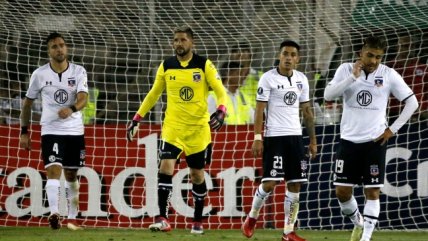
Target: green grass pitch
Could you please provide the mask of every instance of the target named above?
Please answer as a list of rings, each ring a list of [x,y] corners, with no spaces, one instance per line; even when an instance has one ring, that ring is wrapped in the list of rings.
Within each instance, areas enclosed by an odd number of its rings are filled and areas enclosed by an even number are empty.
[[[239,230],[206,230],[205,235],[198,235],[190,234],[189,230],[177,229],[167,233],[155,233],[146,229],[96,228],[89,228],[79,231],[70,231],[65,228],[58,230],[52,230],[46,227],[0,227],[0,241],[281,241],[281,230],[267,230],[257,229],[255,234],[252,238],[248,239],[243,236]],[[426,231],[375,231],[371,241],[428,241],[428,230]],[[313,230],[309,231],[301,230],[298,234],[310,241],[347,241],[350,237],[351,231],[319,231]]]

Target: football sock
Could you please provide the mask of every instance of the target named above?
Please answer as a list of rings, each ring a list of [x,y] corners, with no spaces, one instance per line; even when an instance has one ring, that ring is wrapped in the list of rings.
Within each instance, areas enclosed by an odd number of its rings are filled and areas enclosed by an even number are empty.
[[[285,217],[284,222],[284,228],[283,232],[286,234],[291,233],[294,229],[294,223],[296,222],[299,209],[299,193],[297,193],[291,192],[287,190],[286,192],[284,204],[284,213]]]
[[[65,181],[65,193],[67,202],[68,212],[68,219],[76,219],[76,217],[78,213],[79,193],[79,183],[76,179],[76,181],[72,182]]]
[[[265,192],[262,187],[263,184],[260,184],[254,195],[253,199],[252,206],[251,210],[249,214],[249,217],[257,219],[261,208],[263,205],[266,199],[269,195],[270,193]]]
[[[45,189],[47,194],[47,197],[49,205],[50,212],[51,214],[55,213],[59,213],[59,207],[60,187],[60,181],[57,179],[48,179],[46,183]]]
[[[207,195],[207,191],[206,182],[204,181],[203,183],[199,184],[193,184],[192,188],[192,192],[195,210],[194,211],[194,217],[193,221],[196,222],[201,222],[202,218],[203,211],[204,205],[205,196]]]
[[[377,200],[367,200],[364,209],[364,227],[362,237],[363,240],[370,240],[377,223],[380,211],[380,203],[379,199]]]
[[[360,214],[358,209],[358,205],[356,200],[354,196],[352,196],[351,199],[343,203],[339,201],[342,213],[346,216],[350,218],[353,224],[356,225],[360,226],[359,220],[359,216]]]
[[[159,173],[158,176],[158,204],[160,213],[159,216],[166,218],[168,218],[169,203],[172,193],[172,176],[170,175],[163,174]]]

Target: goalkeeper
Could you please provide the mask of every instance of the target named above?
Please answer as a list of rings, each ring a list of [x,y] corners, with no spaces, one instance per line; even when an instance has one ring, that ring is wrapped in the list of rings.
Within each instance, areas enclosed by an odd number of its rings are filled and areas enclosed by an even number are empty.
[[[192,185],[192,192],[195,210],[191,233],[203,234],[202,217],[205,197],[208,192],[204,178],[204,165],[210,163],[211,155],[211,138],[210,127],[215,130],[221,129],[226,113],[224,105],[226,93],[216,69],[211,61],[203,57],[193,53],[194,42],[192,29],[186,26],[176,28],[174,32],[173,47],[176,55],[165,59],[158,68],[154,85],[145,98],[127,130],[127,137],[130,142],[138,129],[138,124],[153,106],[165,89],[168,101],[162,129],[162,140],[160,150],[160,168],[158,174],[158,203],[160,214],[155,218],[155,222],[148,227],[153,231],[171,231],[171,226],[168,220],[169,203],[172,192],[172,177],[174,173],[174,167],[183,152],[186,156],[186,161],[189,168]],[[219,100],[219,105],[216,111],[209,117],[207,102],[208,92],[210,87],[214,90]]]

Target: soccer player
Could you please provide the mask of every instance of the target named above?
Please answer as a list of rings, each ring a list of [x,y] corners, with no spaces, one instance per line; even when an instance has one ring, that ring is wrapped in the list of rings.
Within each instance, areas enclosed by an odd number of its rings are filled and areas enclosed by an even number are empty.
[[[66,181],[64,186],[68,209],[68,220],[67,227],[72,230],[82,229],[75,220],[78,213],[78,206],[79,184],[77,177],[77,170],[85,164],[85,148],[83,119],[81,111],[87,103],[88,91],[86,70],[82,66],[71,63],[66,59],[68,50],[64,38],[61,34],[54,32],[48,36],[46,42],[48,54],[50,58],[50,62],[35,70],[32,74],[27,92],[22,107],[20,118],[21,125],[20,146],[31,151],[31,141],[28,129],[31,115],[31,109],[33,102],[40,94],[42,99],[41,138],[42,155],[47,174],[46,190],[50,211],[49,222],[51,229],[59,229],[61,225],[59,210],[60,186],[60,178],[63,170]]]
[[[365,39],[358,59],[353,63],[344,63],[339,66],[332,81],[325,87],[324,98],[328,101],[333,100],[339,96],[343,96],[343,111],[340,128],[341,132],[341,139],[336,155],[334,175],[334,184],[336,188],[336,194],[343,214],[351,219],[354,226],[350,241],[369,241],[378,220],[380,209],[379,194],[384,182],[385,172],[385,159],[388,139],[392,137],[410,118],[418,106],[417,100],[412,91],[396,71],[380,63],[385,53],[386,47],[386,42],[382,37],[370,36]],[[386,118],[386,110],[390,93],[399,100],[405,102],[405,106],[400,115],[391,126],[388,126]],[[363,213],[364,219],[360,213],[357,202],[353,195],[353,186],[363,184],[366,200]]]
[[[194,42],[194,33],[190,27],[185,26],[174,29],[173,47],[175,55],[164,60],[158,68],[154,85],[145,98],[127,130],[127,137],[130,142],[140,121],[154,105],[164,90],[166,90],[167,100],[167,106],[162,129],[162,140],[160,150],[160,166],[158,174],[158,203],[160,214],[155,218],[155,222],[148,227],[153,231],[171,231],[171,226],[168,220],[169,203],[172,192],[172,179],[175,165],[183,152],[186,156],[187,165],[190,169],[190,175],[192,184],[192,192],[194,203],[194,215],[191,233],[198,234],[203,234],[202,217],[205,197],[207,193],[207,189],[204,177],[204,166],[211,162],[211,138],[210,127],[216,131],[222,126],[226,113],[226,109],[224,105],[226,94],[220,78],[215,67],[211,61],[193,52]],[[210,117],[207,108],[207,101],[209,86],[214,90],[218,98],[218,108]]]
[[[302,72],[295,70],[300,58],[299,53],[300,47],[295,41],[287,40],[280,43],[279,66],[263,74],[259,82],[257,94],[257,103],[255,112],[254,139],[252,150],[255,157],[263,155],[263,178],[254,195],[251,209],[242,227],[242,234],[249,238],[253,235],[260,209],[269,195],[277,184],[284,179],[287,181],[287,189],[284,203],[285,217],[282,241],[305,241],[294,232],[294,225],[296,221],[299,208],[299,195],[302,183],[307,181],[308,158],[304,157],[309,155],[312,160],[317,152],[317,143],[314,125],[314,118],[309,97],[309,86],[307,77]],[[310,141],[307,154],[305,152],[299,115],[300,108],[302,110],[304,122]],[[266,113],[264,141],[262,139],[263,117]]]

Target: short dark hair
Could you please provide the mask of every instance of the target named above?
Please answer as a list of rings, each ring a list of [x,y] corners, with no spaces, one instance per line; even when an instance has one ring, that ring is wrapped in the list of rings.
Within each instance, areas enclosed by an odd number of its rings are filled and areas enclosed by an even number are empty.
[[[53,32],[49,34],[47,38],[45,43],[46,43],[47,46],[49,42],[50,41],[56,38],[61,38],[65,41],[64,37],[59,33],[57,32]]]
[[[371,35],[372,36],[366,37],[363,44],[363,48],[368,47],[368,48],[381,49],[385,51],[387,46],[387,43],[384,37]]]
[[[284,47],[287,46],[291,47],[295,47],[298,51],[299,53],[300,49],[300,46],[294,41],[290,40],[287,40],[283,41],[280,45],[279,51],[280,50]]]
[[[228,71],[231,69],[238,69],[242,67],[241,63],[236,61],[230,61],[228,62],[224,62],[220,67],[220,75],[222,78],[222,79],[228,75]]]
[[[188,26],[184,25],[185,26],[180,26],[175,28],[174,30],[174,34],[179,33],[186,33],[192,40],[194,36],[194,33],[192,29]]]

